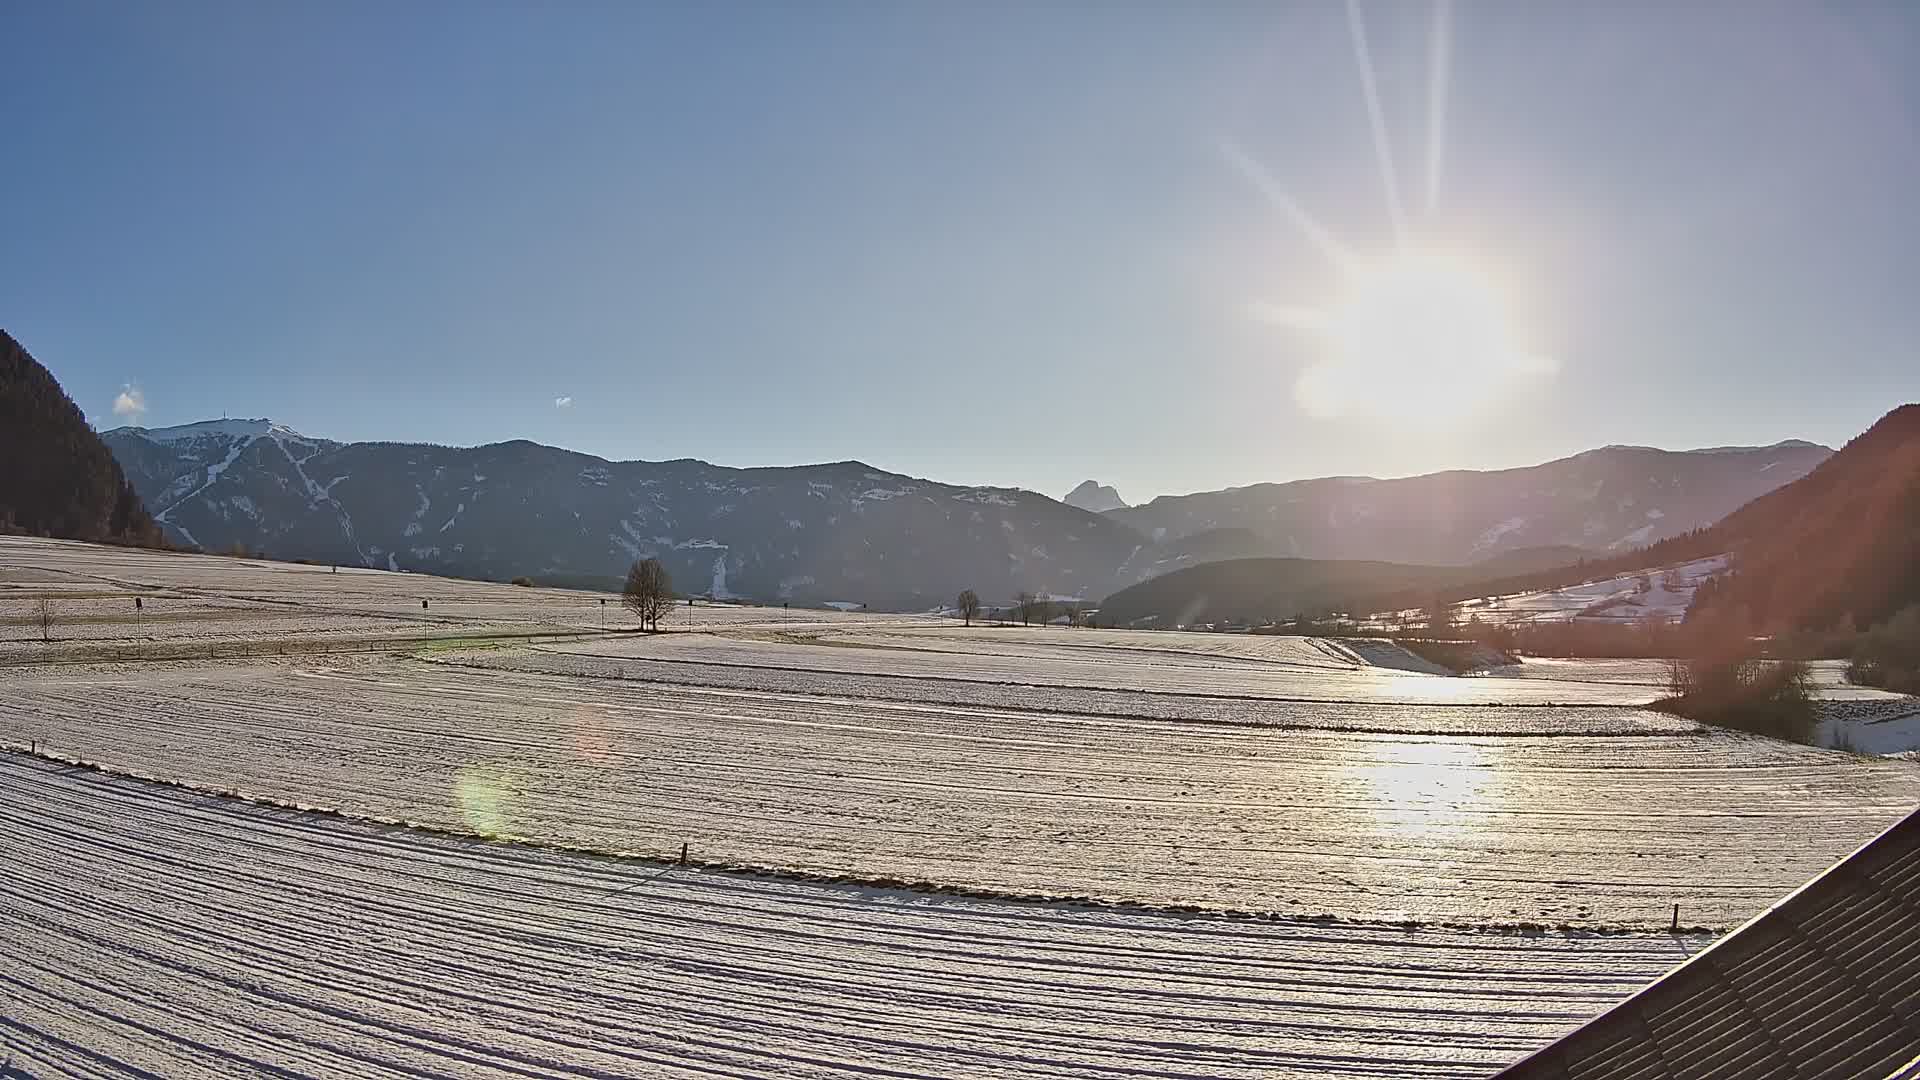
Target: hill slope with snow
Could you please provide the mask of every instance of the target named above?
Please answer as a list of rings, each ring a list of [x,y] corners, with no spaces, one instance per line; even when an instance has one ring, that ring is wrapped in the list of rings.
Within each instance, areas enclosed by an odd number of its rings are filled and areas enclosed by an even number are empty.
[[[921,608],[948,602],[964,587],[998,599],[1021,589],[1101,593],[1142,541],[1123,524],[1021,490],[943,485],[848,462],[787,468],[734,469],[691,460],[616,462],[523,441],[468,448],[392,443],[341,443],[311,438],[265,420],[212,422],[165,429],[121,428],[104,435],[158,518],[181,541],[218,552],[238,544],[278,556],[502,580],[528,574],[544,582],[615,586],[634,558],[662,558],[680,592],[810,603],[847,600],[880,608]]]
[[[1416,564],[1465,565],[1523,547],[1564,546],[1595,552],[1624,551],[1711,525],[1747,502],[1807,474],[1833,453],[1828,448],[1798,440],[1763,447],[1731,447],[1681,452],[1613,445],[1529,468],[1489,471],[1452,471],[1398,479],[1338,477],[1157,498],[1148,503],[1107,513],[1158,542],[1220,529],[1242,529],[1261,538],[1265,548],[1241,552],[1246,556],[1376,560]]]

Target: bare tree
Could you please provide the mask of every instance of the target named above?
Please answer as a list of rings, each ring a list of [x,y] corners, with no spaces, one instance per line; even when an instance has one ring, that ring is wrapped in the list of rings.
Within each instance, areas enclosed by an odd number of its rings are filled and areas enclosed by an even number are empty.
[[[1423,616],[1429,635],[1438,638],[1446,638],[1452,634],[1455,621],[1455,611],[1453,605],[1436,595],[1429,603],[1423,612]]]
[[[41,631],[43,642],[50,642],[50,631],[55,622],[55,614],[50,600],[44,597],[37,600],[35,610],[35,619]]]
[[[650,557],[631,565],[623,591],[623,604],[641,620],[643,626],[657,631],[660,617],[668,612],[673,602],[673,591],[670,577],[663,564],[656,558]]]
[[[1082,625],[1083,617],[1081,608],[1076,604],[1068,603],[1063,610],[1066,620],[1066,625],[1070,628]]]
[[[965,589],[959,595],[957,601],[957,609],[965,621],[965,625],[970,627],[972,618],[977,617],[981,607],[980,601],[976,593],[970,589]]]
[[[1015,606],[1023,625],[1028,625],[1034,613],[1036,598],[1031,592],[1022,590],[1015,595]]]

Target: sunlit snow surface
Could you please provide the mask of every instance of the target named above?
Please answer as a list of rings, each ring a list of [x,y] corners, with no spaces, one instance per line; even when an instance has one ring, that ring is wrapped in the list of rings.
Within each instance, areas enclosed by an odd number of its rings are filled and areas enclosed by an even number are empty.
[[[1288,921],[1216,920],[795,883],[615,862],[517,845],[489,845],[259,807],[0,756],[0,847],[10,872],[0,883],[0,1040],[14,1076],[767,1077],[1137,1077],[1481,1076],[1621,998],[1704,942],[1649,935],[1507,934]]]
[[[1391,670],[1391,647],[1287,638],[960,626],[924,617],[722,606],[675,612],[709,633],[611,636],[625,613],[594,594],[0,538],[0,742],[203,789],[341,812],[304,814],[0,753],[0,1049],[24,1075],[611,1076],[1476,1076],[1567,1029],[1699,946],[1658,934],[1678,902],[1687,926],[1732,927],[1920,802],[1920,766],[1718,733],[1634,707],[1658,695],[1658,664],[1569,660],[1465,680]],[[686,843],[695,862],[764,868],[785,878],[611,862],[589,851],[674,857]],[[246,659],[141,659],[262,641],[280,650]],[[27,615],[42,596],[70,615],[44,646]],[[878,880],[967,891],[972,897],[870,887]],[[1091,897],[1100,909],[1009,897]],[[369,822],[416,822],[457,836]],[[1823,694],[1846,693],[1823,667]]]

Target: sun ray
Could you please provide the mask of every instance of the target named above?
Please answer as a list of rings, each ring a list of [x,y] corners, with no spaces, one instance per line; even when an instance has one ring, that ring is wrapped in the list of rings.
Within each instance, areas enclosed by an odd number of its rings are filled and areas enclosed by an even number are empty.
[[[1392,152],[1383,110],[1379,98],[1363,17],[1357,0],[1347,0],[1347,12],[1356,61],[1360,75],[1377,157],[1380,165],[1396,239],[1404,248],[1406,240],[1406,228]]]
[[[1452,16],[1450,0],[1435,0],[1430,38],[1426,175],[1426,209],[1430,214],[1437,208],[1444,162],[1446,117],[1450,77]]]
[[[1324,332],[1330,328],[1332,320],[1326,312],[1316,309],[1272,304],[1264,301],[1253,301],[1248,304],[1246,310],[1248,315],[1257,321],[1309,331]]]
[[[1288,217],[1293,224],[1343,272],[1354,264],[1353,254],[1291,198],[1262,166],[1232,140],[1222,140],[1220,144],[1223,154]]]

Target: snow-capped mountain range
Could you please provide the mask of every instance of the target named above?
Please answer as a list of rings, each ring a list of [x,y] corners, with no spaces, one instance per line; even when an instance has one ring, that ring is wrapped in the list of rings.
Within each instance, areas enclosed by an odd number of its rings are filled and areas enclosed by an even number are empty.
[[[472,448],[319,440],[263,419],[210,421],[169,428],[117,428],[101,435],[142,498],[173,539],[213,551],[243,546],[282,557],[498,579],[527,575],[545,583],[613,586],[636,557],[660,556],[681,591],[799,603],[858,602],[877,608],[913,609],[947,602],[965,587],[994,602],[1022,589],[1092,599],[1159,573],[1213,559],[1273,554],[1463,564],[1523,547],[1566,543],[1597,550],[1649,542],[1710,523],[1755,495],[1801,476],[1831,452],[1804,442],[1710,453],[1607,448],[1538,467],[1491,473],[1444,473],[1402,480],[1316,480],[1181,496],[1099,514],[1019,489],[948,485],[884,471],[859,462],[739,469],[690,460],[616,462],[521,440]]]

